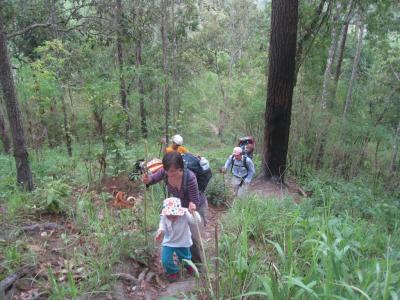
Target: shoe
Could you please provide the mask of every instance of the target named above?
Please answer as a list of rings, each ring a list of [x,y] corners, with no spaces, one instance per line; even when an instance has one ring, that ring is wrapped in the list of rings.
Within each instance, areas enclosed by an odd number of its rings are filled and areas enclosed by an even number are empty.
[[[173,273],[175,274],[167,274],[167,279],[169,283],[172,283],[178,281],[179,277],[178,278],[178,273]]]
[[[187,266],[189,267],[186,267],[187,274],[190,276],[193,276],[195,272],[195,271],[191,266]]]

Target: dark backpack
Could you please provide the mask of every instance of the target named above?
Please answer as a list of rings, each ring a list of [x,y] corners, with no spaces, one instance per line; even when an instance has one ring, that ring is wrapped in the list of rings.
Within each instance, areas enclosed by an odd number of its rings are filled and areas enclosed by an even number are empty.
[[[248,172],[247,157],[247,155],[243,155],[243,161],[244,167],[245,167],[247,172]],[[231,172],[232,174],[234,163],[234,155],[232,155],[231,158]],[[247,176],[247,173],[246,176],[243,177],[244,180]]]
[[[203,158],[194,155],[190,153],[186,153],[182,155],[184,161],[185,169],[189,169],[195,174],[200,192],[204,193],[209,182],[212,177],[212,173],[207,161]],[[185,173],[184,180],[184,188],[186,193],[187,185],[187,176]],[[187,173],[189,172],[184,172]]]

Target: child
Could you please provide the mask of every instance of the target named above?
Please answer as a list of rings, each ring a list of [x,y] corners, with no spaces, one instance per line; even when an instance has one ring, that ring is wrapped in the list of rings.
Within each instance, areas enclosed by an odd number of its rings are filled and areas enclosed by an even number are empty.
[[[162,264],[167,274],[169,282],[173,282],[178,280],[178,275],[180,268],[174,263],[173,256],[174,252],[176,254],[180,261],[182,261],[182,259],[191,260],[191,255],[190,248],[193,244],[190,230],[189,223],[193,224],[201,222],[201,216],[196,212],[190,213],[188,209],[181,207],[181,202],[179,198],[171,197],[171,198],[164,199],[159,228],[155,240],[162,243]],[[193,270],[190,266],[186,266],[188,273],[192,274]]]

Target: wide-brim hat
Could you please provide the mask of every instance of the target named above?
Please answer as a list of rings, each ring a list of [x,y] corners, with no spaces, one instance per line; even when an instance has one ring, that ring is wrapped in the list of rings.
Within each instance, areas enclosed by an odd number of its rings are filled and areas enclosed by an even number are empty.
[[[163,216],[169,216],[167,215],[174,216],[180,216],[184,215],[186,209],[181,206],[181,201],[179,198],[173,197],[169,197],[171,198],[168,198],[163,201],[163,208],[160,215]]]

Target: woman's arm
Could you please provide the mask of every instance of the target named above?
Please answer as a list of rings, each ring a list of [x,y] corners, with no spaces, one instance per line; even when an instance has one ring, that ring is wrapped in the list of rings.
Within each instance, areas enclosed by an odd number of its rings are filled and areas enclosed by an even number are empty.
[[[146,173],[142,175],[142,182],[145,184],[151,185],[159,182],[164,179],[165,175],[165,170],[162,168],[155,173],[151,175],[149,175]]]

